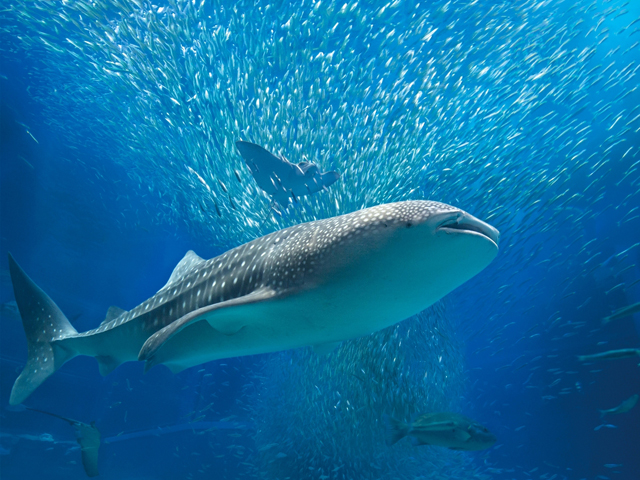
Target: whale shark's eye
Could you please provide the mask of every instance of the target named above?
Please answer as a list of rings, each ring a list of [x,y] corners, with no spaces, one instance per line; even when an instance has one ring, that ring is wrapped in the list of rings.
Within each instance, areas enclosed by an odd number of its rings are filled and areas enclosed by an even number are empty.
[[[410,222],[408,223],[407,224],[407,228],[411,228],[412,227],[412,223]]]

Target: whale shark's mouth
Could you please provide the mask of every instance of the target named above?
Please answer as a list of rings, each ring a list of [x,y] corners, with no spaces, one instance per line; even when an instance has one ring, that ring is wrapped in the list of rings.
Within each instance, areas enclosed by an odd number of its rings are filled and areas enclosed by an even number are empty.
[[[462,232],[476,235],[480,235],[488,239],[498,247],[499,239],[500,235],[497,229],[474,217],[464,212],[458,212],[458,213],[444,221],[435,229],[438,231],[443,231],[446,233],[457,233]]]

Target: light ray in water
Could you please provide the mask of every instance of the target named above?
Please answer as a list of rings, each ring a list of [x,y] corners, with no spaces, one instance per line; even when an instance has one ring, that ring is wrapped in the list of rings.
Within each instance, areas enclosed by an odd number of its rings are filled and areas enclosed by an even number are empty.
[[[572,298],[581,279],[613,268],[604,253],[614,237],[599,238],[586,226],[603,212],[619,212],[617,228],[638,226],[640,197],[640,149],[637,144],[640,122],[638,20],[625,0],[607,2],[438,0],[431,2],[284,2],[171,1],[158,6],[140,1],[105,0],[64,2],[9,0],[0,14],[1,49],[15,48],[40,65],[40,82],[30,89],[53,127],[69,144],[87,146],[123,168],[137,189],[131,196],[145,196],[158,221],[186,222],[202,238],[226,249],[281,227],[395,200],[424,197],[461,206],[501,229],[505,247],[498,262],[468,287],[487,294],[456,297],[457,310],[471,319],[485,313],[483,325],[467,322],[457,332],[441,327],[451,341],[491,338],[480,350],[495,355],[510,349],[501,336],[510,329],[522,328],[516,354],[505,363],[504,374],[528,367],[524,388],[536,388],[543,376],[538,369],[547,353],[515,363],[512,359],[547,335],[561,341],[585,324],[567,322],[557,310],[527,325],[506,327],[505,314],[525,317],[530,308],[555,300],[544,295],[544,279],[531,280],[539,271],[559,278],[558,298]],[[308,476],[335,476],[358,470],[378,479],[380,464],[365,449],[379,438],[377,409],[359,410],[352,400],[373,389],[376,408],[384,399],[406,418],[416,411],[402,395],[425,407],[456,408],[445,393],[462,394],[459,350],[430,351],[443,337],[426,337],[428,366],[419,378],[407,377],[408,365],[393,372],[378,391],[372,366],[389,368],[388,332],[380,332],[361,344],[347,344],[323,361],[348,372],[349,382],[300,352],[273,357],[269,367],[272,395],[254,401],[267,434],[256,436],[263,446],[279,437],[284,443],[263,455],[268,472],[299,473],[301,464],[314,469]],[[328,190],[300,200],[286,211],[266,217],[270,201],[249,179],[233,143],[241,138],[261,145],[276,154],[315,162],[324,170],[340,171],[342,178]],[[395,476],[408,479],[414,461],[396,451]],[[619,280],[607,288],[611,296],[637,288],[638,276]],[[635,240],[618,238],[616,261],[622,262]],[[336,455],[334,467],[318,472],[327,450]],[[102,190],[106,183],[92,174],[86,177]],[[596,303],[580,298],[581,314]],[[302,395],[283,372],[300,380]],[[562,387],[555,380],[544,383],[546,388]],[[450,477],[472,475],[456,469]],[[288,437],[277,432],[285,424]]]

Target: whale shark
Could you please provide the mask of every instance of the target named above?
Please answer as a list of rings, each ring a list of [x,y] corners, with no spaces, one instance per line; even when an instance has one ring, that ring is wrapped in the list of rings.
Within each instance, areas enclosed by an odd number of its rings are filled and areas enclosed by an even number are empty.
[[[79,354],[96,357],[101,375],[106,375],[123,362],[139,360],[145,362],[145,370],[162,363],[174,372],[213,360],[311,346],[319,353],[329,352],[342,341],[368,334],[392,325],[425,309],[485,268],[498,254],[499,231],[458,208],[432,201],[418,200],[378,205],[343,215],[300,224],[268,234],[206,261],[190,250],[175,268],[166,284],[153,296],[129,311],[114,307],[109,308],[105,319],[96,329],[78,333],[51,298],[32,281],[9,253],[9,265],[15,296],[27,338],[28,354],[26,365],[14,384],[9,404],[19,404],[64,363]]]
[[[306,161],[294,164],[283,158],[276,156],[259,145],[244,141],[237,141],[236,146],[256,181],[257,185],[282,206],[286,208],[291,198],[297,201],[297,197],[313,194],[327,188],[338,180],[340,176],[337,172],[333,171],[322,173],[320,169],[316,164]]]

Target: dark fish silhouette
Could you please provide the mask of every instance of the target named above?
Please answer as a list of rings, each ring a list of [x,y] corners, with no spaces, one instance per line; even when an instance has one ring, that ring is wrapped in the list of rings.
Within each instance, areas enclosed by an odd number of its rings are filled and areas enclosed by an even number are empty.
[[[387,416],[383,417],[387,425],[387,443],[392,445],[406,436],[413,436],[415,445],[434,445],[446,447],[455,450],[465,450],[469,451],[490,448],[496,441],[496,437],[486,428],[480,424],[460,414],[447,412],[425,414],[416,419],[412,424],[407,424]]]
[[[259,187],[271,196],[279,204],[286,207],[292,197],[297,203],[297,198],[315,193],[330,186],[337,181],[340,175],[334,171],[322,173],[316,164],[309,162],[302,162],[295,164],[274,155],[259,145],[243,141],[237,141],[236,146],[249,168]]]
[[[82,462],[87,476],[94,477],[99,475],[98,468],[98,454],[100,443],[100,432],[95,426],[94,422],[88,424],[45,411],[25,406],[26,409],[55,417],[68,422],[74,429],[77,441],[81,448]]]
[[[629,412],[636,404],[638,402],[639,396],[638,394],[635,394],[614,408],[608,409],[599,410],[602,418],[607,415],[616,414],[620,414]]]

